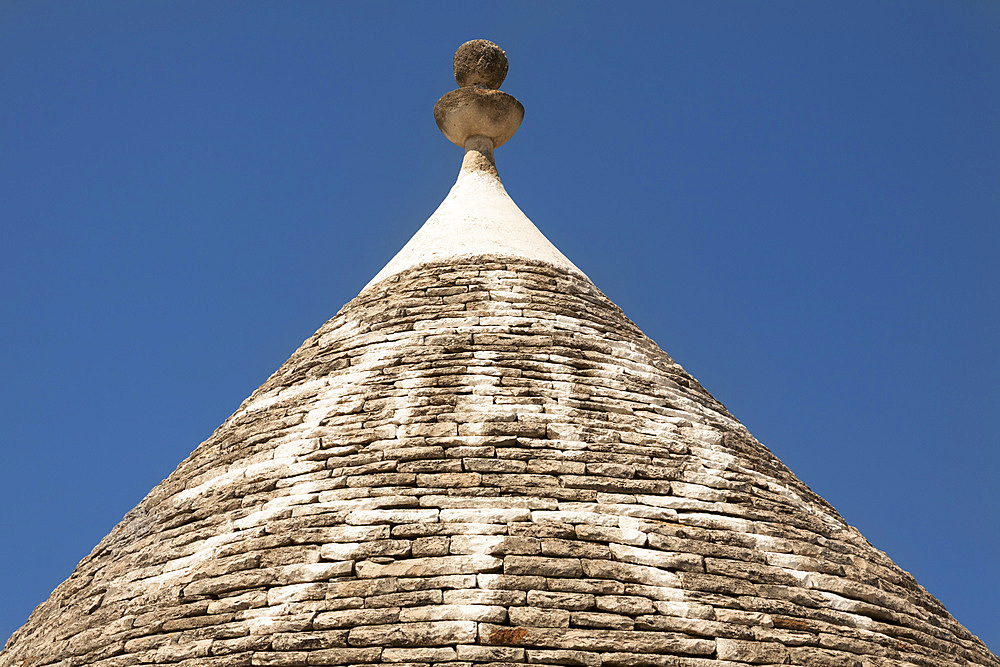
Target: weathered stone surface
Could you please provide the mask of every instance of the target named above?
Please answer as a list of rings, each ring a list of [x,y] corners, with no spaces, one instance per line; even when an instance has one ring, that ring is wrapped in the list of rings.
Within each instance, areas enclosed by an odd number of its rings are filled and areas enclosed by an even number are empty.
[[[621,614],[628,614],[635,615],[656,613],[656,609],[653,603],[648,599],[640,597],[628,596],[601,596],[596,598],[596,606],[598,610]]]
[[[544,591],[532,590],[527,593],[527,602],[530,606],[563,609],[569,611],[580,611],[595,607],[595,596],[591,594],[568,593],[553,591]]]
[[[571,650],[526,650],[528,664],[568,665],[578,667],[598,667],[602,662],[600,654]]]
[[[551,608],[519,607],[510,607],[508,614],[511,625],[520,626],[549,627],[569,627],[570,612],[561,609]]]
[[[456,51],[453,61],[454,76],[460,86],[481,85],[485,87],[494,89],[499,88],[507,74],[508,64],[505,52],[493,42],[481,38],[463,43]]]
[[[320,329],[204,443],[114,529],[13,635],[0,655],[0,667],[173,664],[203,667],[250,665],[579,665],[589,667],[697,667],[760,664],[845,665],[1000,665],[999,661],[909,576],[871,546],[752,437],[735,419],[583,277],[562,267],[505,257],[485,256],[411,268],[369,288]]]
[[[473,643],[477,638],[477,624],[472,621],[435,621],[437,622],[404,623],[351,628],[348,639],[350,645],[410,646],[422,647]]]
[[[381,656],[382,662],[393,663],[442,662],[456,661],[457,655],[455,649],[450,647],[422,648],[388,648],[383,650]]]
[[[317,629],[342,628],[349,628],[360,625],[373,625],[393,623],[399,619],[400,608],[388,608],[366,609],[353,608],[344,610],[318,613],[312,621],[312,626]]]
[[[403,540],[374,540],[360,543],[339,543],[323,545],[320,552],[322,558],[335,561],[362,560],[377,556],[390,556],[397,557],[409,555],[411,547],[411,542]]]
[[[503,564],[503,560],[492,556],[482,555],[457,555],[437,557],[412,558],[384,564],[372,561],[358,562],[356,566],[358,576],[363,578],[378,577],[427,576],[477,573],[499,569]]]
[[[593,651],[623,651],[645,653],[662,653],[699,656],[712,655],[716,649],[715,640],[692,639],[683,635],[657,632],[649,632],[563,628],[514,628],[481,624],[480,629],[481,640],[488,644],[526,646],[545,648]]]
[[[723,638],[718,638],[717,643],[717,654],[720,659],[736,661],[754,664],[778,664],[786,662],[788,655],[788,648],[778,642],[757,642]]]
[[[381,657],[382,650],[378,648],[337,648],[333,649],[312,651],[308,654],[307,665],[341,665],[377,663]]]
[[[504,560],[504,573],[512,575],[539,575],[549,577],[580,577],[583,571],[578,558],[550,558],[527,556],[506,556]]]
[[[434,604],[436,605],[401,609],[399,613],[399,621],[404,622],[418,622],[444,620],[468,620],[481,622],[502,623],[507,619],[507,608],[498,605],[452,604]]]
[[[460,645],[456,647],[458,659],[476,662],[505,663],[503,662],[518,663],[523,662],[524,658],[524,649],[511,647],[470,645]]]

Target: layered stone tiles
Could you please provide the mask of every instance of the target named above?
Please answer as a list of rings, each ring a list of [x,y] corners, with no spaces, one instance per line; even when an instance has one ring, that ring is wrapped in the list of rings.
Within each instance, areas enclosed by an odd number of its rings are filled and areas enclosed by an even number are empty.
[[[192,666],[307,665],[675,667],[762,664],[835,665],[1000,665],[993,655],[905,572],[872,546],[756,440],[721,405],[582,276],[544,262],[496,256],[416,266],[372,285],[322,327],[207,440],[133,510],[11,638],[0,657],[0,667],[174,665]]]

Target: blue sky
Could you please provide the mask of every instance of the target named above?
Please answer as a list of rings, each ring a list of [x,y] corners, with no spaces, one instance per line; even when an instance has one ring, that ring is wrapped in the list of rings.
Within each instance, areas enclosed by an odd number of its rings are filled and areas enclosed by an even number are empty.
[[[453,88],[451,54],[466,39],[488,37],[507,50],[511,66],[504,88],[527,107],[519,134],[497,152],[498,167],[511,196],[544,233],[646,332],[719,398],[759,439],[990,646],[1000,651],[998,437],[1000,309],[1000,6],[991,1],[544,3],[0,2],[0,275],[4,295],[0,318],[0,455],[1,640],[9,635],[110,529],[312,333],[360,290],[438,205],[456,177],[462,153],[438,132],[430,112],[437,98]]]

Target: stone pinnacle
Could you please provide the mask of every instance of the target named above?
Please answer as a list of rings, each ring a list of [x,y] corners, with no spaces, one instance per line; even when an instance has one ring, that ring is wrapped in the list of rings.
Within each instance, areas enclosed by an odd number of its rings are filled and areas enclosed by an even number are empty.
[[[520,102],[512,96],[497,89],[506,77],[508,64],[505,52],[489,40],[476,39],[461,45],[454,55],[454,72],[456,80],[461,87],[442,96],[434,106],[434,115],[438,126],[448,139],[460,147],[481,152],[492,162],[492,150],[509,140],[517,130],[523,118],[524,110]]]
[[[487,40],[479,39],[469,41],[460,46],[456,52],[453,61],[455,78],[460,87],[476,85],[490,89],[498,89],[504,80],[508,69],[508,62],[505,52],[494,43]]]

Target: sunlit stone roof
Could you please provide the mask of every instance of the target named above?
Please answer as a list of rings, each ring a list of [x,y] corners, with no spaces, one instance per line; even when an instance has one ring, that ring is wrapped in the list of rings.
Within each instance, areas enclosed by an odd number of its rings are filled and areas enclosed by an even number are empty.
[[[577,665],[587,667],[655,667],[766,664],[827,665],[1000,665],[999,661],[938,602],[789,471],[692,377],[645,335],[545,238],[508,197],[497,176],[492,150],[517,130],[519,102],[494,96],[507,60],[496,45],[480,40],[463,45],[455,59],[462,88],[443,97],[435,114],[449,138],[468,149],[458,181],[440,208],[365,289],[322,327],[114,529],[13,635],[0,655],[0,667],[163,665],[226,667],[249,665]]]

